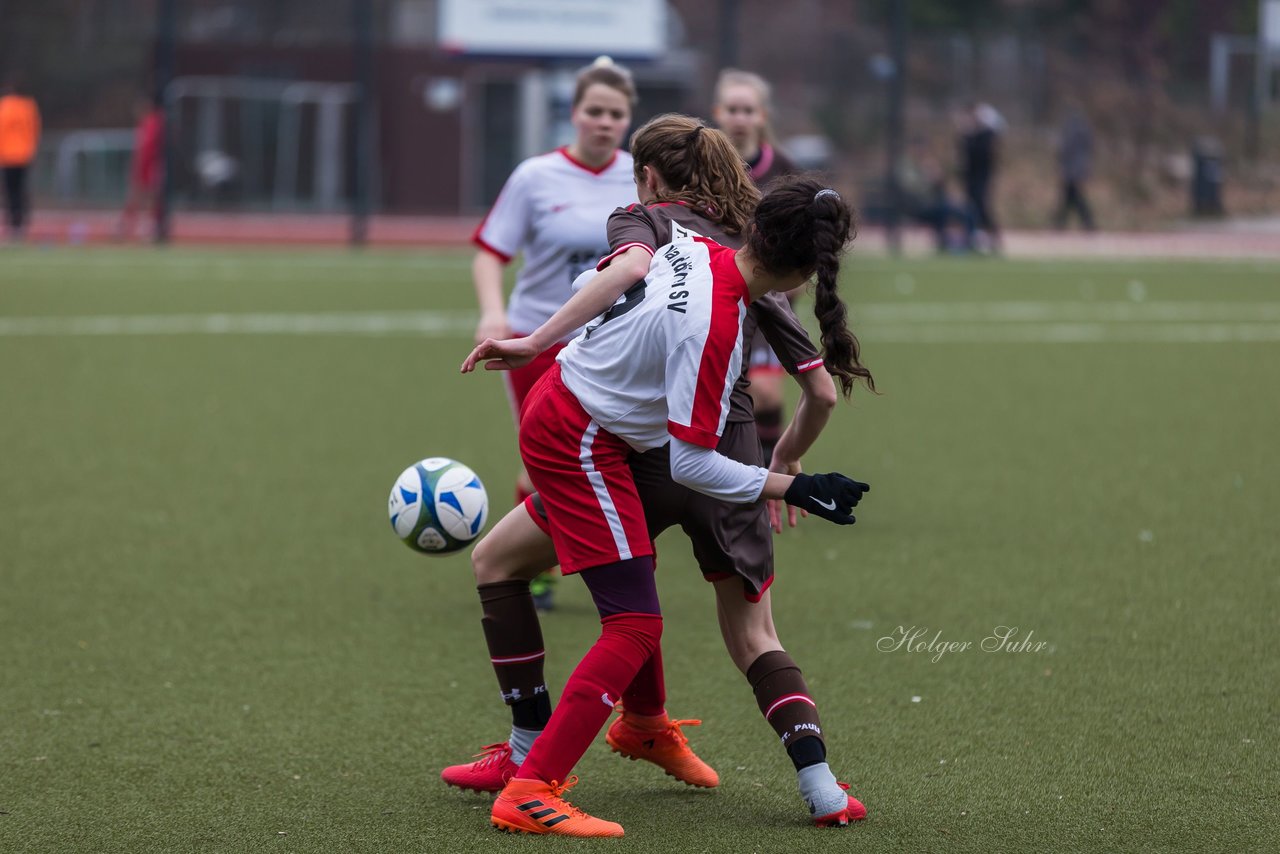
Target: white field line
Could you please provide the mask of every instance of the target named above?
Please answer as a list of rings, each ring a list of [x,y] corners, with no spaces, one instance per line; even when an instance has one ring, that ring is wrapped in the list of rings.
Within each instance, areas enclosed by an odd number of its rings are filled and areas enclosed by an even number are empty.
[[[1000,302],[923,302],[877,303],[851,306],[850,310],[857,323],[1066,323],[1187,322],[1280,322],[1280,302],[1250,303],[1221,302],[1106,302],[1004,301]]]
[[[1280,323],[1176,323],[1154,324],[1054,323],[1003,323],[981,324],[949,324],[891,325],[867,327],[857,333],[862,342],[898,344],[1015,343],[1162,343],[1191,344],[1280,342]]]
[[[923,303],[872,303],[852,307],[855,329],[863,340],[888,343],[1083,343],[1156,342],[1181,343],[1280,342],[1280,303],[1180,302],[1027,302]],[[471,312],[374,312],[288,313],[0,317],[0,337],[239,335],[348,335],[367,336],[466,337],[475,330],[476,316]]]

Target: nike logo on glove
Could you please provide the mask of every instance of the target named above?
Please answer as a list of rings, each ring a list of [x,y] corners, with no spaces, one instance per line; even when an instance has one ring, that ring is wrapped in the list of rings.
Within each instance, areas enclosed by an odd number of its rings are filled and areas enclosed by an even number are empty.
[[[783,495],[784,501],[793,506],[805,508],[810,512],[841,525],[852,525],[856,520],[848,509],[857,505],[864,494],[871,489],[869,485],[851,479],[839,473],[813,474],[797,473]]]

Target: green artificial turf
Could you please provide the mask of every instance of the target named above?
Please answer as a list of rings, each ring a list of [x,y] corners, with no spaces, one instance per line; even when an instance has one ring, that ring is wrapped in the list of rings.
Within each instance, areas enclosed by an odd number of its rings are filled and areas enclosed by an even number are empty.
[[[677,533],[660,540],[669,710],[702,721],[690,742],[723,776],[718,791],[689,790],[651,766],[619,760],[599,740],[580,764],[574,803],[626,826],[626,839],[595,843],[505,836],[488,829],[486,798],[444,788],[438,770],[505,736],[509,721],[487,661],[467,557],[423,558],[397,543],[384,514],[387,490],[405,465],[431,454],[463,459],[487,482],[495,513],[507,507],[516,459],[511,420],[496,376],[458,376],[473,308],[466,253],[45,250],[0,252],[0,852],[583,850],[585,845],[633,852],[934,851],[1265,851],[1280,848],[1280,665],[1280,404],[1280,265],[851,260],[845,281],[865,356],[883,393],[841,407],[806,468],[845,471],[873,483],[852,530],[811,519],[779,538],[775,620],[821,708],[833,768],[869,807],[869,820],[843,832],[808,828],[790,765],[719,640],[712,597]],[[581,583],[566,579],[544,627],[554,690],[596,635],[599,625]],[[315,332],[316,317],[393,318],[431,312],[437,332]],[[276,332],[203,334],[188,329],[223,314],[256,317]],[[901,630],[971,647],[943,652],[892,647]],[[188,318],[163,334],[118,334],[142,315]],[[983,651],[998,626],[1015,627],[1027,651]]]

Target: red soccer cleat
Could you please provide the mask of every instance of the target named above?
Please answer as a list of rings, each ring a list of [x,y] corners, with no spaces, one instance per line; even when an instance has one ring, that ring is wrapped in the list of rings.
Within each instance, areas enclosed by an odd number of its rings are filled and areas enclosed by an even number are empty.
[[[813,818],[815,825],[821,827],[841,827],[846,826],[852,821],[859,821],[865,819],[867,815],[867,811],[864,805],[850,794],[847,804],[844,809],[822,816]],[[850,788],[849,784],[839,782],[839,786],[846,791]]]
[[[448,785],[479,792],[500,792],[518,770],[519,766],[512,761],[512,751],[508,741],[485,746],[476,756],[480,758],[473,762],[450,766],[441,771],[441,779]]]

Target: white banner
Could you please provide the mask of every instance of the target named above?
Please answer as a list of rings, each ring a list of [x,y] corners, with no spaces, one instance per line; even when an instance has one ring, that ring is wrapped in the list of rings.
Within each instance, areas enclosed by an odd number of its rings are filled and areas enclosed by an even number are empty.
[[[473,55],[560,58],[591,58],[604,54],[617,58],[652,59],[666,51],[666,0],[468,0],[440,0],[439,42],[447,52]]]

